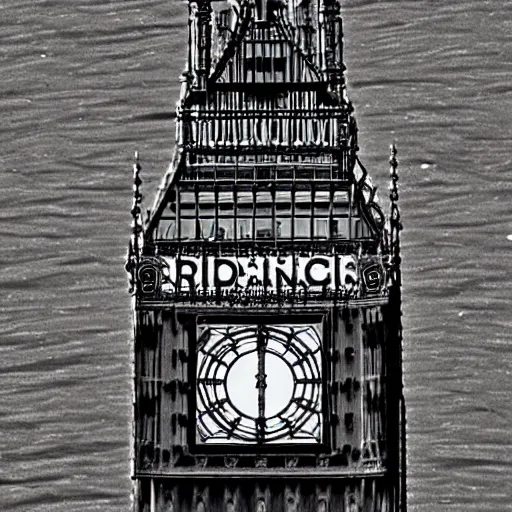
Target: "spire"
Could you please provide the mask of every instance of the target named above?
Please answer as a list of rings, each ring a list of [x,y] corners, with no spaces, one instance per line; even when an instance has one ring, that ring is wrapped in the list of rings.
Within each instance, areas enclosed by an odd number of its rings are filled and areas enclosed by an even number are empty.
[[[397,171],[398,165],[398,161],[396,157],[397,151],[395,144],[391,144],[390,148],[391,152],[390,159],[390,173],[391,179],[389,186],[391,206],[390,217],[390,250],[393,260],[393,264],[396,269],[400,267],[401,260],[400,251],[400,232],[403,227],[401,221],[398,203],[399,198],[398,185],[399,176]],[[400,286],[400,275],[395,272],[394,281]]]
[[[141,212],[141,207],[142,195],[140,191],[140,187],[142,183],[140,176],[141,167],[139,163],[139,154],[135,151],[133,167],[133,196],[131,213],[132,217],[132,232],[129,245],[128,254],[125,268],[127,272],[131,274],[130,285],[130,293],[134,292],[134,288],[136,281],[135,272],[140,259],[143,242],[143,228]]]
[[[141,217],[141,209],[142,195],[140,191],[140,187],[142,183],[140,176],[141,167],[139,161],[139,154],[136,150],[134,157],[133,172],[133,199],[131,212],[132,218],[132,233],[133,247],[137,259],[141,248],[140,243],[139,236],[143,229]]]

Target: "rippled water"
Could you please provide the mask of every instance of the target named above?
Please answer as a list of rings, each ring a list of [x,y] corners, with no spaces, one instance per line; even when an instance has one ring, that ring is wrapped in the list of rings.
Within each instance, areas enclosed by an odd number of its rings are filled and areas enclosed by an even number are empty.
[[[171,156],[174,132],[172,119],[184,57],[185,5],[176,1],[3,0],[0,6],[1,133],[0,256],[1,307],[0,509],[21,512],[127,511],[129,506],[130,308],[123,262],[129,232],[131,193],[131,158],[135,148],[141,152],[148,205]],[[512,184],[512,0],[461,0],[440,3],[431,0],[371,1],[343,0],[349,92],[355,104],[361,131],[361,157],[383,191],[387,184],[389,141],[398,143],[401,168],[401,202],[404,219],[404,274],[406,379],[409,422],[409,477],[411,511],[512,511],[512,441],[509,427],[512,421],[512,338],[510,260],[512,253],[510,199]]]

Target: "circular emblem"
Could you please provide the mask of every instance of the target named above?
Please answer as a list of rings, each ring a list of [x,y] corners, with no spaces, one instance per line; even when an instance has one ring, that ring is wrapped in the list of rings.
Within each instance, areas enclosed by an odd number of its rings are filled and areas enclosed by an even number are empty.
[[[153,294],[157,293],[159,289],[160,285],[161,278],[160,271],[158,264],[151,261],[144,262],[144,260],[138,269],[137,274],[138,278],[141,292],[146,295]]]
[[[382,267],[376,263],[371,263],[362,269],[362,273],[363,281],[367,292],[375,292],[379,291],[383,284],[384,279]]]

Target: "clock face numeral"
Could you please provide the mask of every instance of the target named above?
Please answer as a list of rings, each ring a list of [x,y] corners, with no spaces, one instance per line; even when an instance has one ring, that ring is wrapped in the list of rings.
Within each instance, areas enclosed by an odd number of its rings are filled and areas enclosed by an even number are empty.
[[[196,383],[197,423],[197,440],[204,444],[229,443],[244,444],[299,443],[319,443],[322,421],[322,359],[321,328],[319,324],[307,326],[303,325],[202,325],[198,334]]]

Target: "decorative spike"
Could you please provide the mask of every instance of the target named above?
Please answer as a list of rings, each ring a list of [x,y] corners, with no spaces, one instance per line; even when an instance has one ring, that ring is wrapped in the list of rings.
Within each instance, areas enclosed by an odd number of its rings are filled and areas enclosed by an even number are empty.
[[[390,163],[390,172],[391,180],[389,188],[390,192],[390,199],[393,204],[397,202],[399,198],[398,187],[397,183],[399,179],[397,171],[398,166],[398,162],[396,157],[397,151],[395,144],[390,144],[391,153],[389,161]]]
[[[142,198],[140,192],[140,187],[142,183],[140,175],[141,168],[139,162],[139,153],[135,152],[133,168],[133,204],[132,215],[135,219],[140,212],[140,205]]]
[[[142,247],[142,234],[143,230],[141,214],[141,208],[142,196],[140,190],[142,182],[140,175],[141,167],[139,161],[139,154],[137,150],[134,155],[133,172],[133,199],[131,213],[133,219],[132,222],[132,230],[131,247],[130,251],[133,265],[136,266],[138,263]]]
[[[400,232],[403,228],[400,217],[400,212],[398,204],[399,197],[398,188],[398,182],[399,178],[397,170],[398,166],[398,161],[396,157],[397,151],[395,144],[391,144],[390,148],[391,152],[390,159],[390,173],[391,179],[389,186],[391,206],[390,219],[390,247],[391,255],[394,261],[395,265],[399,265],[401,261],[400,250]],[[395,281],[400,286],[400,274],[395,271]]]

